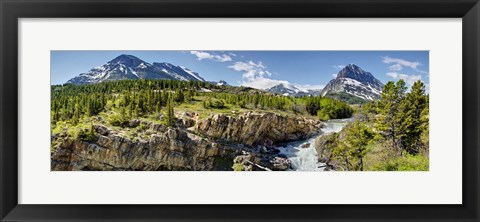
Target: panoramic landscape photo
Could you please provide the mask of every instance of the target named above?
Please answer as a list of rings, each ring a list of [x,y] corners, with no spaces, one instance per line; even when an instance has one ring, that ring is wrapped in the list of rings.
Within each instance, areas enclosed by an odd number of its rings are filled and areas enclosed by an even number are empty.
[[[84,51],[51,51],[51,171],[429,171],[429,51],[179,51],[106,51],[102,50]]]

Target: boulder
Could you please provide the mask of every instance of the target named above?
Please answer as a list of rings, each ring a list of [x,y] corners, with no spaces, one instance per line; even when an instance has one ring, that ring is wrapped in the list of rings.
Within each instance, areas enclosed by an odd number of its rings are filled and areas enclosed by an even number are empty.
[[[95,124],[93,124],[93,126],[96,132],[97,133],[101,135],[106,136],[110,133],[110,131],[106,126]]]
[[[320,162],[324,163],[328,161],[331,155],[333,150],[337,145],[338,134],[336,133],[328,133],[330,134],[326,134],[322,135],[315,139],[314,146],[317,152],[318,156]]]
[[[127,125],[129,126],[127,127],[133,128],[138,126],[139,124],[140,126],[140,120],[136,119],[133,119],[129,121]]]
[[[310,143],[306,143],[304,144],[303,144],[299,147],[304,148],[309,148],[311,144]]]
[[[280,157],[276,156],[278,157],[274,157],[270,162],[273,166],[273,169],[276,170],[285,170],[290,169],[291,165],[291,161],[290,160],[286,158]]]

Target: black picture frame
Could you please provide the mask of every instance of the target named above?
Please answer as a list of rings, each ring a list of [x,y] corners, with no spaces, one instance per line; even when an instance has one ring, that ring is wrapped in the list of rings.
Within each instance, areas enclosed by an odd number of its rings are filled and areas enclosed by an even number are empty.
[[[0,196],[0,221],[268,221],[437,221],[479,221],[479,141],[479,120],[480,3],[476,0],[285,0],[141,0],[96,1],[92,0],[0,0],[1,29],[0,80]],[[311,18],[315,17],[404,18],[462,18],[463,52],[462,95],[463,123],[463,204],[459,205],[30,205],[18,204],[18,162],[17,158],[18,136],[18,18],[97,18],[170,17],[209,17],[216,18],[239,17],[262,18]]]

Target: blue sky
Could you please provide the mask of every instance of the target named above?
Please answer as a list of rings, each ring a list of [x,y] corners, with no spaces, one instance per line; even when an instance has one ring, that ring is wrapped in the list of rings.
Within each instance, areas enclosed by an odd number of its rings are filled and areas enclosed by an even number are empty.
[[[97,66],[102,65],[122,54],[131,54],[149,63],[158,62],[167,62],[177,65],[184,66],[198,73],[205,79],[211,81],[225,80],[231,85],[242,85],[265,89],[280,83],[291,83],[301,89],[313,88],[317,89],[322,87],[328,83],[342,67],[352,63],[371,73],[383,83],[393,80],[405,79],[408,85],[419,79],[429,85],[429,51],[424,51],[200,51],[51,51],[51,78],[52,84],[62,84],[72,78]]]

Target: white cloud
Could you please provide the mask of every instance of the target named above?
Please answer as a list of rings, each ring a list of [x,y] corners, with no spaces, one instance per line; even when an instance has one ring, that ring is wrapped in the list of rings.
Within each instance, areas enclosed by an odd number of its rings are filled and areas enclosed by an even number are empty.
[[[388,68],[392,71],[398,71],[402,70],[402,65],[398,64],[395,64],[391,66]]]
[[[236,62],[232,65],[227,67],[234,69],[236,71],[243,72],[242,77],[248,80],[249,81],[251,81],[257,78],[267,76],[271,76],[271,72],[269,72],[263,64],[262,62],[258,62],[256,63],[252,61],[248,61],[250,62]]]
[[[422,65],[420,62],[415,61],[415,62],[402,59],[398,58],[394,58],[386,56],[387,57],[383,57],[383,63],[390,64],[394,63],[392,64],[394,65],[389,66],[389,70],[395,72],[400,71],[405,67],[411,68],[417,72],[425,74],[429,75],[428,74],[428,72],[420,70],[416,67],[418,67]]]
[[[276,85],[281,84],[291,84],[287,81],[281,80],[277,80],[261,77],[256,77],[258,78],[248,80],[243,82],[241,82],[241,85],[258,89],[262,89],[263,90],[268,89]]]
[[[395,58],[390,57],[386,56],[387,57],[383,57],[383,62],[387,64],[396,63],[394,64],[406,67],[409,67],[413,69],[418,69],[416,68],[422,64],[418,62],[416,62],[408,61],[403,59]]]
[[[397,72],[388,72],[390,73],[386,73],[386,75],[392,78],[397,80],[402,79],[406,82],[407,85],[412,86],[415,81],[421,80],[421,75],[415,75],[401,74]]]
[[[225,54],[217,55],[206,52],[200,51],[190,51],[190,54],[192,54],[196,56],[199,61],[206,59],[207,60],[211,60],[215,61],[222,62],[232,61],[232,59],[229,55]]]
[[[252,61],[246,62],[236,62],[232,65],[228,67],[234,70],[242,73],[243,82],[242,80],[239,84],[245,86],[264,90],[283,83],[286,87],[297,88],[300,90],[305,91],[309,89],[321,89],[325,86],[321,85],[314,85],[304,84],[306,85],[298,84],[293,84],[288,81],[284,80],[279,80],[268,78],[273,75],[261,61],[256,62]]]
[[[334,78],[336,78],[338,74],[337,73],[333,73],[332,76]]]

